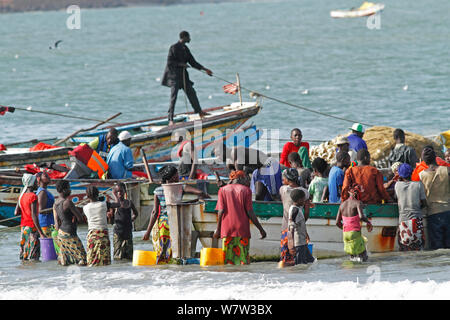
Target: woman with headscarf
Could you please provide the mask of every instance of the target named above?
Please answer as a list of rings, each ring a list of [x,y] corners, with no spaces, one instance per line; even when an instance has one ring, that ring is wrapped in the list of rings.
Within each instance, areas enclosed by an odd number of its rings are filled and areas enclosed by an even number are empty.
[[[419,250],[423,249],[425,240],[422,209],[427,206],[425,191],[423,184],[421,182],[411,181],[412,167],[406,163],[402,163],[398,168],[399,181],[395,185],[395,192],[398,198],[399,218],[398,238],[399,250],[404,251]]]
[[[252,221],[256,228],[260,231],[261,239],[266,238],[266,233],[259,222],[253,210],[252,201],[252,194],[249,187],[250,183],[248,177],[243,170],[236,170],[231,173],[229,178],[231,182],[226,186],[219,189],[218,198],[216,209],[218,212],[218,220],[217,227],[213,236],[215,239],[222,238],[222,246],[225,257],[224,264],[243,265],[250,263],[250,240],[251,236],[250,229],[250,221]]]
[[[283,215],[281,233],[281,242],[280,240],[281,252],[280,267],[289,266],[295,264],[295,258],[289,250],[288,242],[289,222],[289,210],[293,202],[293,201],[290,195],[293,190],[298,189],[302,190],[305,194],[307,199],[309,199],[309,193],[307,189],[300,187],[300,178],[297,169],[293,168],[289,168],[282,171],[282,176],[283,186],[281,186],[280,191],[281,200],[283,204]],[[310,201],[306,200],[303,207],[305,222],[309,217]]]
[[[424,148],[422,155],[422,159],[428,167],[428,168],[419,173],[420,180],[424,186],[427,199],[428,208],[427,217],[428,231],[428,236],[431,249],[450,248],[450,177],[450,167],[439,166],[436,161],[436,154],[432,148]]]
[[[50,210],[45,210],[52,208],[55,201],[54,197],[47,189],[47,187],[50,182],[50,178],[47,172],[40,172],[36,174],[38,186],[36,193],[38,198],[39,208],[39,222],[42,230],[44,234],[47,238],[51,238],[54,225],[54,221],[53,212]]]
[[[391,174],[390,177],[392,177],[388,182],[384,183],[384,189],[385,187],[387,193],[394,199],[395,197],[395,185],[396,183],[399,179],[398,169],[399,167],[402,163],[400,162],[396,162],[391,165],[392,176]]]
[[[33,191],[36,190],[37,185],[35,176],[30,174],[23,174],[22,181],[24,188],[19,198],[14,215],[21,215],[21,225],[20,260],[39,260],[40,254],[40,244],[39,237],[46,238],[39,224],[38,211],[38,199],[36,195]]]
[[[153,209],[147,230],[142,240],[147,241],[152,234],[153,249],[157,254],[156,264],[169,263],[172,256],[170,233],[166,202],[163,187],[159,186],[154,191],[154,204]],[[178,170],[174,166],[166,165],[159,170],[159,174],[161,177],[161,182],[164,184],[175,183],[179,182]],[[209,196],[199,189],[183,184],[183,193],[189,193],[198,195],[201,198],[209,198]]]

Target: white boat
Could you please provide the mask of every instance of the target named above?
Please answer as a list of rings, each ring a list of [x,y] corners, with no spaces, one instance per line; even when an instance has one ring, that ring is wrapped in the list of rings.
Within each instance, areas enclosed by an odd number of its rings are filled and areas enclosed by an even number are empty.
[[[334,18],[352,18],[363,17],[373,15],[383,10],[385,6],[384,4],[367,2],[365,2],[358,8],[347,10],[334,10],[330,12],[330,16]]]

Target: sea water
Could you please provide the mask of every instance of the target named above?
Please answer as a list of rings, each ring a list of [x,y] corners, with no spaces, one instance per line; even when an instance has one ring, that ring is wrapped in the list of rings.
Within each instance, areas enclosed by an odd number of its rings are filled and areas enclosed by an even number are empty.
[[[220,266],[202,267],[198,265],[165,265],[133,267],[130,261],[114,261],[108,266],[97,267],[59,266],[56,261],[19,263],[19,231],[4,231],[0,229],[0,299],[99,299],[170,299],[174,300],[189,299],[266,299],[270,300],[301,299],[448,299],[450,294],[450,250],[444,250],[404,253],[371,254],[368,263],[352,263],[347,257],[319,260],[309,265],[301,265],[278,270],[276,262],[258,262],[245,266]],[[141,240],[144,232],[134,232],[134,250],[152,250],[151,242]],[[78,229],[78,234],[86,249],[87,228],[83,226]]]
[[[354,7],[355,1],[259,1],[236,3],[203,4],[88,10],[81,9],[81,29],[67,29],[69,15],[65,11],[0,14],[0,104],[102,119],[118,112],[124,113],[116,120],[124,122],[164,115],[168,109],[169,90],[160,84],[170,44],[176,43],[180,30],[189,30],[192,40],[189,47],[197,60],[221,77],[234,82],[237,71],[246,88],[321,112],[369,124],[393,126],[424,135],[432,135],[448,129],[450,70],[448,61],[450,25],[448,17],[450,1],[438,0],[433,2],[385,1],[386,8],[377,19],[330,19],[329,10]],[[203,268],[197,265],[175,266],[132,267],[130,262],[114,262],[109,267],[60,267],[54,262],[20,264],[19,259],[19,231],[0,228],[0,298],[22,298],[191,299],[293,299],[337,298],[378,299],[402,298],[425,299],[450,297],[450,254],[448,250],[414,253],[371,254],[368,263],[351,263],[345,258],[320,260],[312,265],[278,269],[276,262],[260,262],[245,266],[227,266]],[[280,138],[288,138],[291,127],[301,127],[305,139],[325,140],[346,132],[350,123],[324,117],[264,99],[262,111],[251,120],[261,129],[280,129]],[[96,123],[19,111],[0,116],[0,144],[36,138],[63,137],[78,129],[89,127]],[[222,92],[223,82],[189,69],[203,109],[237,101],[237,97]],[[135,232],[135,249],[152,250],[151,242],[140,241],[144,232]],[[180,91],[176,111],[186,111],[183,95]],[[87,230],[80,226],[79,234],[85,246]],[[56,49],[48,49],[58,40],[63,40]],[[244,92],[244,100],[253,100]]]
[[[448,62],[450,22],[448,18],[450,1],[437,0],[431,5],[426,2],[401,0],[385,1],[386,7],[377,20],[359,19],[332,19],[329,14],[330,10],[351,8],[357,5],[354,1],[266,1],[104,9],[81,9],[79,29],[69,29],[72,16],[64,11],[0,14],[0,104],[100,119],[105,119],[118,112],[124,113],[113,121],[126,122],[167,115],[170,89],[160,85],[169,47],[177,41],[180,30],[189,30],[192,39],[189,46],[196,60],[222,78],[235,82],[237,72],[245,88],[320,112],[372,125],[387,125],[425,135],[433,135],[448,129],[449,105],[450,66]],[[263,110],[251,120],[261,129],[279,129],[281,138],[289,138],[290,128],[301,127],[305,139],[326,140],[347,132],[352,123],[329,118],[263,98]],[[64,137],[81,128],[88,128],[96,123],[22,111],[0,117],[1,134],[0,144],[46,137]],[[203,109],[238,101],[238,97],[223,92],[222,87],[226,83],[189,68],[189,72]],[[180,91],[176,108],[177,113],[192,109]],[[243,101],[252,101],[248,91],[243,91]],[[63,40],[56,49],[50,49],[57,40]]]

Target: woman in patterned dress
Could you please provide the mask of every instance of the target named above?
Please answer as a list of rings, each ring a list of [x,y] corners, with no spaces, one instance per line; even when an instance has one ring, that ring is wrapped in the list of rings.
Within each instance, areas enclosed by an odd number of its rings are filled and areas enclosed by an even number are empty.
[[[147,230],[143,238],[144,241],[149,240],[151,234],[152,236],[153,249],[157,254],[157,262],[158,264],[170,262],[172,255],[170,233],[166,202],[163,187],[161,186],[154,189],[154,204],[153,209]],[[168,165],[161,168],[159,172],[163,184],[179,182],[178,170],[173,166]],[[201,198],[209,198],[209,196],[198,189],[187,185],[183,185],[183,192],[186,193],[196,194]]]
[[[87,261],[86,252],[80,239],[77,234],[77,223],[83,222],[85,220],[82,214],[79,210],[69,198],[71,191],[69,182],[65,180],[61,180],[56,183],[56,189],[59,194],[58,200],[56,202],[53,207],[54,214],[55,228],[58,232],[56,239],[56,242],[59,248],[58,259],[58,264],[65,266],[73,264],[82,265],[86,265]]]

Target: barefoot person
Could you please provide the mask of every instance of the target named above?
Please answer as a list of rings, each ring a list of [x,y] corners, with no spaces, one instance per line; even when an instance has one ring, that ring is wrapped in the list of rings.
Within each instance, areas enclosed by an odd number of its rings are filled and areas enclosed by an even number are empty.
[[[363,213],[362,202],[358,199],[361,191],[361,186],[357,185],[352,185],[348,192],[350,196],[347,200],[343,201],[340,205],[336,219],[336,225],[341,229],[343,229],[343,233],[344,251],[351,256],[351,260],[367,261],[368,257],[366,249],[365,240],[361,233],[361,225],[360,221],[366,222],[368,231],[371,232],[373,228],[371,223]]]
[[[417,181],[411,181],[412,167],[406,163],[402,163],[398,168],[399,181],[397,181],[394,188],[398,199],[399,216],[398,241],[400,251],[422,250],[424,248],[425,238],[423,223],[423,217],[422,210],[427,206],[425,191],[423,184]]]
[[[173,125],[174,111],[178,93],[180,89],[184,90],[186,95],[194,110],[197,113],[201,116],[207,115],[201,108],[195,91],[193,87],[193,82],[189,79],[189,75],[187,71],[188,64],[193,67],[199,70],[203,70],[210,76],[212,76],[212,71],[204,67],[195,60],[186,44],[190,42],[191,38],[187,31],[182,31],[179,36],[180,40],[170,47],[165,70],[162,81],[162,85],[166,86],[171,88],[171,93],[170,104],[168,114],[169,125]]]
[[[56,189],[59,195],[58,199],[53,206],[55,226],[56,230],[58,231],[56,239],[59,248],[58,263],[63,266],[67,266],[72,264],[81,265],[87,265],[87,255],[82,243],[77,234],[77,224],[85,221],[84,217],[81,210],[77,208],[69,197],[71,193],[70,184],[67,180],[59,180],[56,184]]]
[[[170,233],[168,213],[163,186],[159,186],[154,191],[154,204],[147,230],[142,239],[142,240],[147,241],[152,236],[153,251],[155,251],[157,256],[156,263],[159,264],[169,263],[172,257],[172,253]],[[162,184],[176,183],[179,182],[179,174],[175,166],[167,165],[160,169],[158,173],[161,177]],[[196,195],[200,198],[209,198],[209,195],[194,187],[184,184],[182,193],[188,193]]]
[[[21,225],[20,260],[33,260],[35,261],[39,260],[40,254],[40,244],[39,237],[46,238],[40,226],[38,216],[38,198],[34,192],[37,187],[36,176],[29,174],[24,174],[22,178],[22,183],[24,187],[15,210],[15,215],[21,215]]]
[[[218,222],[216,231],[214,233],[214,239],[223,238],[223,249],[225,253],[225,264],[239,265],[246,264],[250,264],[250,258],[249,254],[250,244],[250,221],[257,227],[261,234],[261,239],[266,238],[266,233],[262,227],[253,211],[252,200],[252,193],[249,187],[250,182],[244,171],[238,170],[230,174],[231,183],[219,189],[218,198],[216,209],[218,212]]]
[[[113,190],[113,194],[115,198],[115,202],[120,204],[120,207],[116,208],[113,217],[114,224],[113,233],[113,244],[114,260],[120,260],[125,259],[132,260],[133,256],[133,247],[132,222],[135,220],[139,213],[134,204],[131,200],[125,199],[126,191],[126,187],[124,183],[118,183]]]
[[[52,238],[52,233],[54,226],[54,217],[51,211],[44,211],[44,210],[52,208],[55,201],[54,196],[48,191],[47,187],[50,182],[50,178],[47,172],[40,172],[35,175],[38,183],[38,188],[35,194],[38,196],[39,212],[39,223],[44,234],[48,238]]]
[[[289,222],[288,227],[290,236],[288,241],[289,251],[291,249],[295,264],[306,264],[314,262],[315,260],[308,248],[308,238],[305,218],[303,214],[303,208],[307,199],[305,192],[299,189],[295,189],[291,191],[290,197],[293,203],[290,207],[289,212]]]

